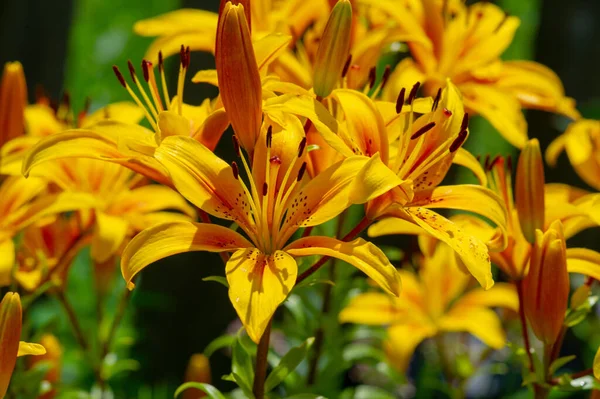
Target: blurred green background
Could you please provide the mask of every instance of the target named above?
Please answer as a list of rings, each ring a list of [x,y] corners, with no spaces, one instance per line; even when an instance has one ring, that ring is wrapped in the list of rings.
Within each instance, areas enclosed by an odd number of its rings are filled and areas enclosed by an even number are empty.
[[[128,58],[137,66],[152,39],[137,37],[132,32],[133,22],[182,7],[202,8],[215,11],[218,7],[218,0],[183,1],[179,0],[100,0],[60,1],[32,0],[14,1],[4,0],[0,6],[0,62],[18,60],[23,63],[27,78],[30,102],[34,100],[37,87],[42,87],[53,99],[59,99],[64,90],[69,90],[75,111],[82,108],[86,98],[91,98],[92,109],[113,101],[128,99],[128,95],[117,82],[111,70],[113,63],[125,69]],[[204,276],[223,275],[223,268],[219,257],[206,253],[196,253],[172,258],[158,263],[144,272],[128,309],[125,331],[135,332],[137,340],[132,349],[132,357],[140,361],[140,368],[116,385],[130,396],[154,391],[154,397],[169,397],[181,380],[190,354],[202,351],[209,341],[226,330],[235,316],[227,298],[226,290],[217,283],[200,281]],[[552,68],[563,80],[567,94],[575,98],[583,116],[600,119],[600,0],[504,0],[496,2],[508,12],[521,18],[522,22],[515,41],[505,55],[505,59],[534,59]],[[513,151],[484,120],[474,119],[471,126],[478,140],[468,142],[467,147],[477,154],[508,154]],[[539,138],[543,149],[566,127],[567,119],[542,112],[529,111],[527,115],[530,136]],[[87,270],[85,265],[78,265],[71,278],[69,296],[73,297],[78,313],[91,315],[95,312],[94,303],[85,300]],[[563,155],[556,169],[547,169],[547,182],[565,182],[586,188]],[[219,376],[229,372],[229,360],[223,354],[216,354],[211,360],[215,384],[228,391],[228,382],[220,381]],[[186,87],[186,102],[196,104],[208,96],[214,96],[216,92],[204,86],[200,87],[189,83]],[[191,71],[215,67],[212,55],[192,53]],[[573,238],[573,245],[600,249],[597,234],[589,234]],[[566,345],[567,350],[578,352],[580,340],[570,335]],[[176,61],[171,59],[169,79],[175,80]],[[512,388],[518,389],[518,381],[508,383]],[[121,289],[120,276],[115,277]],[[598,343],[599,337],[589,342]],[[42,307],[42,312],[51,310]]]

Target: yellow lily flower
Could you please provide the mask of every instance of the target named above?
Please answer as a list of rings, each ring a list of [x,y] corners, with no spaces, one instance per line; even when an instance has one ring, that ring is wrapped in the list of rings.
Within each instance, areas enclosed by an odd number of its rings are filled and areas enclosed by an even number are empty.
[[[390,34],[404,35],[404,40],[409,46],[412,57],[404,60],[395,68],[383,96],[391,100],[402,87],[409,87],[417,81],[422,82],[428,95],[433,95],[439,87],[444,87],[447,78],[451,78],[463,95],[465,106],[470,114],[481,114],[513,145],[521,149],[527,140],[527,125],[521,108],[538,109],[559,113],[575,119],[580,115],[574,107],[574,100],[565,96],[561,81],[549,68],[535,62],[525,61],[501,61],[500,56],[509,45],[520,22],[517,17],[506,15],[497,5],[482,1],[469,6],[459,1],[440,1],[430,0],[412,1],[404,7],[391,0],[359,0],[360,4],[370,6],[388,16],[392,21]]]
[[[5,179],[0,186],[0,287],[10,284],[12,270],[15,263],[15,248],[12,238],[20,231],[30,225],[49,216],[64,212],[94,207],[98,202],[95,198],[79,193],[46,193],[47,182],[43,179],[35,178],[26,179],[19,176],[12,176]]]
[[[137,77],[133,65],[129,64],[131,78],[139,90],[142,99],[136,95],[117,67],[113,68],[120,83],[129,93],[152,127],[152,131],[137,124],[138,120],[114,118],[106,119],[95,117],[90,122],[78,128],[51,135],[40,141],[28,152],[23,164],[23,173],[27,176],[33,167],[46,161],[65,158],[89,158],[117,163],[165,185],[172,186],[171,179],[167,172],[154,157],[154,152],[164,138],[176,134],[192,137],[213,149],[230,122],[222,108],[215,109],[209,100],[205,100],[201,106],[191,106],[182,102],[185,76],[189,66],[189,51],[182,48],[180,69],[176,97],[169,98],[162,60],[159,64],[164,102],[161,98],[152,63],[146,61],[142,62],[144,80],[148,83],[150,96],[146,91]]]
[[[418,272],[400,270],[403,286],[400,297],[396,298],[376,292],[362,293],[351,299],[347,307],[342,310],[339,316],[340,322],[345,322],[387,326],[387,337],[384,343],[385,350],[391,364],[401,371],[405,371],[416,348],[423,340],[448,332],[467,332],[473,335],[492,348],[499,349],[505,345],[506,338],[499,317],[491,308],[500,306],[517,312],[519,305],[518,298],[514,285],[499,283],[487,291],[479,287],[471,289],[473,278],[462,271],[458,260],[450,247],[443,243],[429,237],[421,236],[419,242],[423,255],[418,258]]]
[[[7,292],[0,303],[0,398],[4,398],[15,366],[17,357],[27,355],[42,355],[46,353],[46,349],[41,345],[20,341],[22,326],[22,311],[19,293]]]
[[[459,92],[453,84],[448,82],[447,86],[433,101],[415,102],[417,84],[405,99],[405,90],[400,93],[398,104],[384,102],[377,104],[360,92],[344,89],[335,90],[331,95],[343,110],[344,122],[337,137],[323,137],[344,156],[360,155],[369,157],[378,152],[389,174],[395,175],[397,184],[393,189],[368,202],[366,206],[367,217],[372,220],[383,219],[369,227],[368,234],[374,236],[393,234],[414,234],[423,230],[451,246],[458,253],[468,269],[486,289],[493,285],[488,250],[485,242],[467,234],[452,222],[431,209],[444,208],[473,211],[487,217],[503,230],[506,222],[506,212],[500,199],[492,192],[484,187],[473,185],[438,186],[445,176],[454,159],[458,158],[460,163],[473,168],[478,175],[484,174],[474,158],[465,151],[459,151],[468,134],[468,115],[464,112]],[[486,243],[492,248],[504,246],[504,238],[501,234]],[[368,175],[371,171],[364,169],[361,176]],[[415,111],[422,115],[414,117]]]
[[[507,234],[508,244],[504,250],[490,252],[491,260],[495,264],[514,281],[520,280],[527,275],[531,245],[524,236],[520,220],[519,212],[515,204],[511,174],[511,161],[502,157],[497,157],[491,161],[486,160],[489,187],[501,198],[508,212],[507,227]],[[565,238],[569,238],[583,230],[591,227],[600,225],[600,215],[597,210],[600,203],[600,195],[591,193],[563,184],[546,184],[543,188],[543,194],[538,191],[530,192],[531,198],[544,198],[544,223],[543,228],[547,230],[554,221],[560,220],[563,226]],[[488,240],[497,235],[497,231],[477,218],[465,215],[460,217],[473,229],[482,240]],[[527,179],[530,177],[517,174],[517,179]],[[543,174],[536,178],[544,182]]]
[[[600,121],[596,120],[580,119],[570,124],[565,133],[555,139],[546,150],[546,160],[550,166],[555,166],[557,159],[561,152],[566,151],[569,160],[577,173],[585,182],[596,190],[600,191]]]
[[[249,181],[245,184],[236,163],[229,165],[195,140],[179,136],[167,137],[154,155],[170,172],[177,190],[196,206],[214,216],[235,222],[248,238],[233,230],[213,224],[185,222],[174,222],[157,225],[142,232],[133,239],[123,253],[121,269],[128,286],[133,289],[132,279],[144,268],[155,261],[174,254],[191,251],[234,252],[225,267],[229,288],[229,297],[251,339],[258,342],[278,305],[284,301],[295,284],[298,271],[296,257],[323,255],[339,258],[364,272],[391,294],[398,295],[400,288],[399,276],[382,251],[372,244],[361,239],[345,242],[329,237],[309,236],[287,243],[298,228],[319,225],[337,216],[353,203],[350,199],[357,185],[353,184],[357,174],[370,160],[365,157],[351,157],[337,163],[311,180],[306,173],[306,143],[302,123],[295,116],[288,116],[285,125],[273,124],[271,128],[262,131],[255,150],[251,169],[243,154],[239,153]],[[372,192],[387,188],[376,173],[365,181]]]

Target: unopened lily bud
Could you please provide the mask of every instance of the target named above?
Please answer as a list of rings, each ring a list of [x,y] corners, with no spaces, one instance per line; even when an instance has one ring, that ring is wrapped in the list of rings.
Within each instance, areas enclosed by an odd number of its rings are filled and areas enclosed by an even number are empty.
[[[63,351],[58,339],[53,334],[46,334],[41,337],[40,342],[46,349],[46,353],[39,356],[30,357],[28,363],[29,369],[40,363],[46,363],[48,370],[44,377],[43,381],[47,386],[46,390],[42,391],[38,398],[39,399],[53,399],[56,395],[55,385],[60,381],[61,367]]]
[[[25,78],[22,66],[19,62],[10,62],[5,64],[0,87],[0,146],[11,139],[23,134],[24,130],[24,110],[27,103],[27,91]]]
[[[569,276],[567,271],[565,239],[561,222],[557,220],[553,222],[545,233],[540,230],[536,230],[534,243],[531,254],[529,272],[523,281],[524,297],[524,310],[536,336],[547,345],[553,344],[559,336],[563,323],[568,303],[569,289]]]
[[[516,175],[516,206],[519,218],[520,225],[524,236],[528,242],[533,243],[535,239],[535,230],[544,228],[544,214],[545,210],[544,191],[545,180],[544,176],[543,161],[538,140],[536,139],[531,139],[526,144],[519,157]]]
[[[257,140],[262,122],[262,90],[261,81],[251,39],[250,31],[243,4],[234,4],[227,2],[221,9],[217,30],[215,50],[216,67],[221,99],[236,135],[242,147],[251,154]]]
[[[320,41],[314,65],[314,70],[313,85],[316,96],[324,97],[328,96],[335,87],[342,75],[343,70],[348,57],[350,47],[352,20],[352,7],[349,0],[341,0],[333,7]]]
[[[210,364],[208,359],[204,354],[199,353],[191,356],[186,371],[185,378],[185,382],[190,382],[211,383],[211,377]],[[198,399],[206,396],[204,393],[197,389],[191,388],[183,392],[183,399]]]
[[[15,365],[19,349],[20,338],[22,325],[22,311],[20,298],[19,294],[15,293],[9,292],[4,297],[0,305],[0,399],[5,396]]]

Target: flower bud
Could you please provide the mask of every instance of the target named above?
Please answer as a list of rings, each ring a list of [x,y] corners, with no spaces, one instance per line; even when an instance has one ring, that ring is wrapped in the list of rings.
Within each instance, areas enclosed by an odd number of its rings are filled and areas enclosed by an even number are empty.
[[[15,365],[19,349],[20,338],[22,325],[22,311],[20,297],[17,293],[8,292],[4,297],[0,305],[0,399],[5,396]]]
[[[328,96],[337,84],[342,74],[349,53],[351,37],[352,17],[352,7],[349,0],[341,0],[333,7],[320,41],[314,65],[313,85],[316,96],[324,97]]]
[[[526,144],[519,157],[516,175],[516,206],[519,218],[520,225],[524,236],[528,242],[533,243],[535,239],[536,229],[544,229],[544,214],[545,210],[544,191],[545,180],[544,175],[543,162],[538,140],[536,139],[530,139]]]
[[[22,66],[19,62],[10,62],[5,64],[0,87],[0,147],[6,142],[24,133],[24,110],[27,103],[27,91],[25,78]]]
[[[569,276],[567,271],[566,254],[566,247],[562,224],[558,220],[553,222],[545,233],[540,230],[536,230],[534,244],[531,252],[529,272],[523,281],[524,295],[524,311],[536,336],[547,345],[553,344],[559,336],[563,323],[568,303],[569,289]]]
[[[257,140],[262,122],[262,86],[251,38],[249,26],[245,13],[243,4],[234,5],[228,1],[221,9],[217,30],[215,50],[215,60],[221,99],[235,133],[244,149],[251,154]]]
[[[41,337],[40,342],[46,349],[46,353],[39,356],[30,357],[28,363],[28,367],[32,368],[39,363],[46,363],[49,367],[47,372],[44,377],[44,381],[50,384],[47,390],[38,396],[38,399],[53,399],[56,395],[55,385],[60,381],[61,366],[63,351],[58,339],[53,334],[46,334]]]
[[[211,383],[211,378],[210,364],[207,357],[200,353],[198,353],[191,356],[186,371],[185,378],[185,382],[190,382]],[[183,392],[183,399],[196,399],[207,396],[205,394],[197,389],[191,388]]]

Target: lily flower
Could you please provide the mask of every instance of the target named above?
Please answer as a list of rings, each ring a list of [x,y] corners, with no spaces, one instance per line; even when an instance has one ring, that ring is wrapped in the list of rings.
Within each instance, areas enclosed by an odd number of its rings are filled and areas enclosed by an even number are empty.
[[[600,121],[596,120],[580,119],[571,124],[563,134],[555,139],[546,150],[546,160],[550,166],[555,166],[558,158],[561,152],[566,151],[569,160],[578,175],[590,186],[599,191],[600,191]]]
[[[302,123],[294,116],[288,116],[284,125],[274,123],[271,128],[263,130],[255,148],[252,168],[239,149],[236,141],[242,167],[233,162],[230,166],[195,140],[180,136],[167,137],[154,154],[170,173],[178,191],[197,207],[214,216],[236,223],[245,236],[233,230],[213,224],[186,222],[172,222],[157,225],[143,231],[132,240],[123,253],[121,269],[128,286],[133,289],[132,279],[148,265],[160,259],[174,254],[192,251],[233,252],[225,267],[230,299],[251,339],[258,342],[277,307],[284,301],[294,286],[298,272],[297,257],[320,255],[336,257],[358,268],[378,283],[388,293],[398,295],[400,288],[399,276],[382,251],[372,244],[360,238],[348,243],[331,237],[309,236],[287,243],[299,228],[319,225],[337,216],[351,205],[353,190],[362,191],[359,196],[368,198],[387,188],[376,173],[367,179],[366,188],[359,184],[353,184],[357,174],[370,160],[365,157],[352,157],[339,162],[312,179],[306,173],[306,141]],[[246,170],[248,181],[244,182],[240,169]]]
[[[423,230],[448,244],[457,252],[468,269],[485,288],[490,288],[493,284],[487,244],[492,248],[503,248],[505,239],[502,233],[486,242],[468,234],[451,221],[431,209],[444,208],[473,211],[488,218],[503,231],[506,220],[506,212],[500,199],[488,189],[475,185],[439,186],[453,161],[472,168],[479,175],[483,174],[474,157],[465,151],[458,151],[468,136],[468,116],[463,109],[460,93],[452,83],[448,82],[446,88],[440,91],[433,102],[414,104],[418,84],[406,97],[403,89],[396,104],[385,102],[377,104],[365,95],[357,91],[344,89],[335,90],[331,95],[337,102],[343,112],[344,120],[336,137],[322,136],[344,156],[360,155],[369,157],[378,152],[389,173],[396,176],[396,187],[366,203],[366,215],[371,220],[380,220],[369,228],[368,235],[375,236],[394,234],[414,234]],[[360,177],[371,173],[366,169],[361,172]]]
[[[182,47],[180,68],[176,96],[170,98],[166,82],[162,60],[159,64],[162,98],[154,72],[153,64],[145,60],[142,62],[143,76],[148,85],[150,94],[145,90],[132,64],[128,63],[132,80],[140,92],[139,97],[127,82],[117,67],[113,68],[120,83],[129,93],[152,127],[152,131],[137,124],[138,121],[120,120],[115,118],[95,120],[91,123],[51,135],[38,143],[28,152],[23,164],[23,172],[26,176],[35,165],[51,160],[69,158],[86,158],[102,160],[119,164],[165,185],[172,186],[171,178],[159,162],[152,156],[164,138],[174,134],[181,134],[199,140],[209,147],[214,148],[229,122],[223,109],[215,109],[209,100],[198,106],[191,106],[183,103],[184,83],[189,64],[189,50]]]
[[[470,114],[480,114],[490,122],[508,142],[520,149],[527,140],[527,125],[521,109],[538,109],[565,115],[575,120],[580,116],[574,106],[574,100],[565,96],[561,81],[550,69],[538,63],[529,61],[501,61],[500,56],[510,44],[520,23],[517,17],[506,15],[497,5],[482,1],[469,6],[459,1],[454,2],[426,0],[414,1],[399,6],[396,1],[359,0],[361,4],[370,6],[388,16],[392,21],[390,34],[404,35],[404,41],[408,44],[412,57],[401,61],[392,74],[383,98],[392,99],[402,87],[409,87],[417,81],[424,83],[424,89],[428,95],[433,95],[438,87],[444,87],[447,78],[451,78],[463,95],[465,106]]]
[[[27,355],[42,355],[46,353],[46,349],[42,345],[20,341],[22,326],[22,309],[19,293],[7,292],[0,303],[0,398],[4,398],[16,363],[17,357]]]
[[[423,340],[451,332],[469,332],[491,348],[500,349],[505,345],[506,337],[499,316],[491,309],[498,306],[517,312],[519,304],[516,290],[512,284],[498,283],[487,291],[479,287],[473,288],[473,278],[461,270],[460,262],[449,246],[429,237],[419,236],[419,244],[423,254],[417,261],[418,271],[399,270],[404,288],[397,299],[378,292],[362,293],[352,298],[348,306],[343,309],[339,316],[340,322],[345,322],[387,326],[387,336],[384,342],[384,347],[390,363],[401,371],[405,371],[416,348]]]

